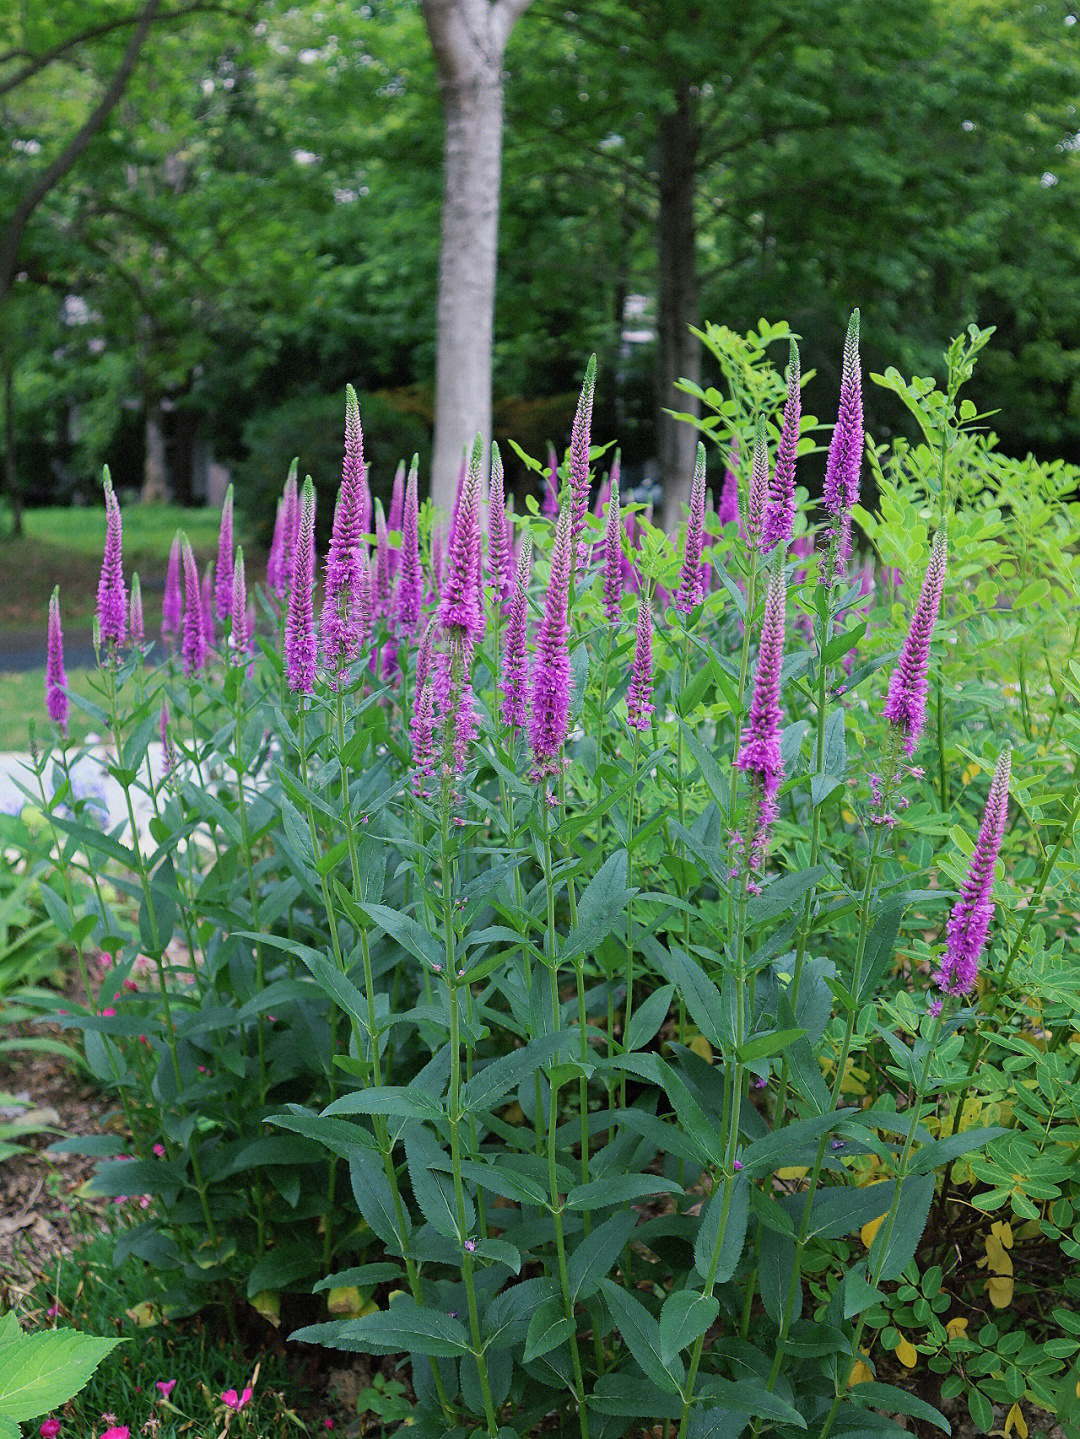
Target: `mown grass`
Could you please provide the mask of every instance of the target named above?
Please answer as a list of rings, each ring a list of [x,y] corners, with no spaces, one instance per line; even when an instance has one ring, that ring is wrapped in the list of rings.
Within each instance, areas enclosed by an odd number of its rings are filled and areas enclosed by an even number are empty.
[[[37,669],[13,673],[0,673],[0,751],[25,751],[28,747],[31,721],[35,718],[40,726],[48,725],[44,701],[44,666]],[[69,737],[75,743],[81,743],[94,728],[93,722],[73,703],[69,720]],[[72,669],[69,673],[69,689],[73,692],[91,698],[89,671]]]

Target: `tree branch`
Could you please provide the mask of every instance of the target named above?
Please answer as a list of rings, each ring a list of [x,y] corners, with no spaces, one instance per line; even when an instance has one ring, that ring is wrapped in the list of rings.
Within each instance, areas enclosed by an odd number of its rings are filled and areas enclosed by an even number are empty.
[[[123,94],[134,70],[155,16],[160,8],[161,0],[148,0],[120,64],[98,103],[80,128],[56,158],[30,186],[15,207],[0,241],[0,304],[5,298],[13,277],[19,247],[29,219],[45,197],[73,167],[88,147]]]
[[[66,39],[40,55],[36,55],[24,49],[12,49],[0,54],[0,66],[20,58],[29,62],[12,76],[0,81],[0,96],[7,94],[51,64],[60,59],[71,50],[138,22],[141,14],[137,13],[112,19]],[[255,11],[234,10],[213,0],[193,0],[193,2],[172,11],[164,12],[157,16],[158,21],[169,21],[183,18],[194,13],[216,13],[250,22],[254,17]]]

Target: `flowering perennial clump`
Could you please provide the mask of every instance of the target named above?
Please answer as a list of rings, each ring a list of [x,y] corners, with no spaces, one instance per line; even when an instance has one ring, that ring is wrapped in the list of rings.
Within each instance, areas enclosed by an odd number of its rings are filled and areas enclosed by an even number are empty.
[[[969,863],[968,871],[948,920],[946,950],[935,978],[944,994],[959,995],[968,993],[974,988],[980,957],[984,949],[993,912],[993,897],[994,874],[1008,816],[1008,803],[1012,753],[1006,749],[996,764],[976,844]]]
[[[947,531],[944,524],[936,534],[921,589],[899,659],[891,677],[884,715],[901,737],[908,757],[913,755],[925,724],[930,644],[944,589],[947,559]]]

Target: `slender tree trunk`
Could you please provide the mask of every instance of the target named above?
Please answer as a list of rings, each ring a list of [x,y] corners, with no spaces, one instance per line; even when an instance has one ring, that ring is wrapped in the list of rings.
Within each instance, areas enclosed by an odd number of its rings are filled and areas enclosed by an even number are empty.
[[[492,357],[503,114],[503,56],[510,31],[531,0],[420,0],[437,64],[445,116],[444,191],[438,292],[434,446],[430,492],[437,507],[448,513],[452,507],[463,449],[479,430],[487,443],[491,428]]]
[[[22,516],[23,508],[16,467],[16,439],[13,362],[5,362],[3,383],[4,393],[5,454],[4,481],[4,490],[10,502],[12,513],[12,536],[21,536],[23,531]]]
[[[678,82],[675,109],[662,118],[659,131],[658,294],[658,443],[665,526],[670,530],[678,524],[689,497],[698,433],[691,425],[672,419],[666,409],[699,414],[701,409],[693,397],[675,389],[677,379],[701,380],[701,347],[688,326],[699,324],[694,201],[698,133],[695,115],[695,100],[686,81]]]
[[[162,413],[159,403],[149,398],[146,402],[144,431],[145,441],[144,472],[141,499],[143,503],[166,503],[170,497],[164,435],[162,427]]]

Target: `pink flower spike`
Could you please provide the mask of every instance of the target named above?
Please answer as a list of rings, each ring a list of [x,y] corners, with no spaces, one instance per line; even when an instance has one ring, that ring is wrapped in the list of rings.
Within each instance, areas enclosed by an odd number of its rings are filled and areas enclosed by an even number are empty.
[[[718,509],[718,519],[721,527],[733,522],[738,525],[740,536],[743,532],[739,505],[738,482],[739,442],[737,437],[733,437],[729,448]]]
[[[438,619],[441,630],[450,638],[460,638],[470,642],[480,636],[482,611],[478,582],[480,537],[479,518],[481,498],[481,468],[483,456],[483,438],[478,433],[474,442],[451,532],[445,577],[441,589]]]
[[[295,562],[292,573],[284,642],[287,684],[294,693],[310,694],[314,693],[316,666],[316,640],[313,613],[315,491],[309,475],[304,484],[300,526],[296,541]]]
[[[401,523],[402,544],[397,576],[396,603],[396,621],[403,631],[408,635],[414,634],[420,619],[423,595],[423,574],[420,556],[418,530],[418,456],[414,454],[406,483]]]
[[[176,637],[180,634],[183,608],[183,601],[181,587],[181,538],[179,532],[174,537],[170,547],[164,593],[162,603],[162,637]]]
[[[532,777],[536,782],[558,773],[561,766],[561,752],[568,726],[571,689],[571,670],[568,646],[568,597],[572,564],[570,509],[564,504],[556,526],[544,612],[537,640],[537,651],[532,665],[531,706],[529,737],[535,760]]]
[[[134,572],[132,578],[129,600],[129,642],[134,646],[142,645],[145,641],[145,630],[141,586],[138,573]]]
[[[506,510],[504,470],[498,445],[493,442],[491,446],[491,467],[488,508],[488,572],[495,602],[500,605],[510,598],[513,588],[513,550],[511,533]]]
[[[521,729],[527,721],[527,682],[528,666],[527,643],[527,604],[532,552],[532,537],[526,531],[518,560],[516,583],[510,606],[506,642],[502,671],[502,696],[501,715],[504,723],[516,729]]]
[[[114,492],[108,466],[104,469],[104,490],[107,528],[97,598],[97,615],[102,642],[123,647],[126,638],[127,608],[127,596],[123,576],[122,547],[122,525],[120,508]]]
[[[630,685],[627,694],[627,714],[630,727],[639,731],[647,731],[651,725],[650,717],[655,707],[651,701],[653,680],[652,669],[652,610],[650,601],[646,598],[639,599],[635,654]]]
[[[768,552],[779,544],[786,544],[790,540],[796,511],[795,482],[796,461],[801,417],[800,358],[796,342],[791,339],[790,346],[786,401],[780,439],[777,451],[775,467],[770,483],[764,518],[762,545],[763,551]]]
[[[232,613],[233,557],[234,548],[233,541],[233,488],[231,483],[226,492],[221,513],[216,569],[214,597],[216,617],[223,623]]]
[[[167,1381],[157,1381],[155,1386],[161,1394],[164,1399],[168,1400],[177,1384],[177,1380],[171,1379]]]
[[[770,579],[761,631],[756,679],[749,715],[735,765],[750,776],[755,786],[756,826],[751,845],[751,857],[755,867],[760,869],[766,856],[771,826],[777,815],[776,793],[783,778],[783,767],[780,749],[780,678],[783,660],[786,596],[783,568],[778,566]]]
[[[704,445],[699,441],[692,484],[680,584],[675,600],[676,610],[689,615],[704,597],[700,560],[703,549],[706,487],[706,457]]]
[[[748,491],[746,525],[753,547],[761,552],[763,548],[763,534],[770,479],[768,449],[764,415],[759,415],[756,427],[751,477]]]
[[[61,1421],[55,1418],[49,1418],[42,1422],[39,1428],[39,1433],[43,1439],[55,1439],[60,1434],[61,1428]]]
[[[67,678],[64,664],[63,645],[59,596],[59,585],[53,590],[48,609],[47,655],[45,686],[46,692],[46,706],[49,718],[59,725],[62,733],[66,736],[69,711],[69,701],[67,693]]]
[[[571,557],[571,569],[588,562],[588,548],[582,541],[589,505],[589,459],[596,372],[596,357],[594,353],[587,365],[573,425],[570,445],[571,539],[575,542]]]
[[[970,992],[975,986],[979,961],[985,946],[994,907],[993,902],[994,872],[1007,821],[1011,759],[1011,751],[1005,750],[997,761],[977,841],[970,860],[968,871],[947,923],[947,948],[935,981],[944,994],[960,995]]]
[[[182,545],[185,591],[185,605],[183,619],[182,653],[185,676],[192,678],[202,670],[206,662],[206,642],[202,611],[202,599],[196,562],[189,542],[184,536]]]
[[[603,585],[604,607],[609,624],[616,625],[621,618],[621,603],[623,591],[622,525],[620,514],[619,482],[613,466],[613,474],[610,485],[605,528]]]
[[[908,757],[913,755],[925,724],[930,648],[934,628],[940,607],[946,574],[947,554],[947,528],[943,523],[936,534],[920,592],[898,662],[891,676],[884,716],[902,738]]]

